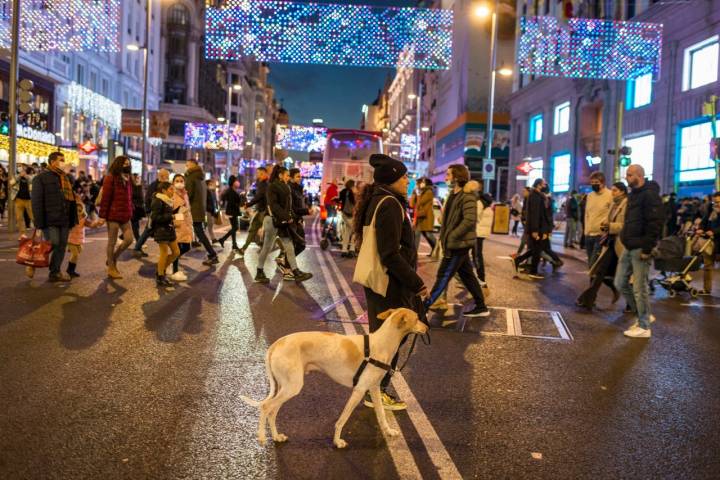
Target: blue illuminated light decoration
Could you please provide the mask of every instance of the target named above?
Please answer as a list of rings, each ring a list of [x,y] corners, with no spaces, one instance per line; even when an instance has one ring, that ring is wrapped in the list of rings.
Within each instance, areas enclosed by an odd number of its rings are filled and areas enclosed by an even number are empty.
[[[400,155],[401,159],[406,160],[411,160],[416,157],[417,149],[417,139],[416,135],[408,134],[401,134],[400,151]]]
[[[227,124],[185,123],[185,133],[184,142],[186,146],[190,148],[207,149],[227,149]],[[243,125],[230,125],[230,150],[242,150],[244,147]]]
[[[362,150],[368,150],[376,147],[377,142],[370,139],[363,139],[359,138],[353,139],[345,139],[331,138],[330,143],[334,149],[348,149],[349,151]]]
[[[554,17],[521,17],[517,60],[521,73],[542,76],[627,80],[636,78],[652,72],[654,79],[659,77],[660,68],[663,24],[653,23],[572,18],[565,23]]]
[[[252,55],[256,60],[269,62],[317,64],[376,67],[403,67],[425,69],[448,69],[451,61],[453,16],[452,10],[415,8],[377,7],[341,4],[325,4],[263,0],[227,0],[221,8],[206,6],[206,59],[233,60]],[[412,55],[400,55],[410,51]]]
[[[49,52],[118,52],[120,48],[119,40],[120,0],[47,0],[43,1],[21,0],[20,47],[26,51]],[[10,48],[11,32],[12,0],[0,0],[0,48]]]
[[[311,127],[295,125],[286,126],[281,125],[277,126],[276,141],[276,146],[281,149],[305,152],[324,152],[327,142],[327,129],[320,127]]]

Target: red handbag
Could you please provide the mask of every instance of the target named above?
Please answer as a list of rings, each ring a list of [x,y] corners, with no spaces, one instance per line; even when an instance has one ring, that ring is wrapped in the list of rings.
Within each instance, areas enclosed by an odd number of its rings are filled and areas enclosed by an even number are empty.
[[[37,229],[30,238],[24,238],[19,241],[19,248],[16,257],[16,262],[19,264],[36,268],[45,268],[49,267],[50,259],[50,253],[52,249],[52,245],[49,241],[41,239],[36,235]]]

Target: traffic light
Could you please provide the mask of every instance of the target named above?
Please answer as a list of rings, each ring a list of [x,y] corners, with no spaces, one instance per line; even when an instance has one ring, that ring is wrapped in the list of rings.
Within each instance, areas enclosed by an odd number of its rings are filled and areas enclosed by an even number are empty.
[[[18,105],[18,109],[21,114],[25,114],[30,113],[33,109],[32,103],[34,96],[32,90],[34,88],[34,84],[31,80],[27,79],[22,79],[18,84],[19,88],[18,97],[19,102]]]
[[[631,147],[624,146],[620,148],[620,152],[619,163],[621,167],[628,167],[631,163],[631,158],[630,156],[632,152],[632,151]]]
[[[7,135],[9,134],[9,116],[7,113],[3,112],[0,116],[0,134]]]

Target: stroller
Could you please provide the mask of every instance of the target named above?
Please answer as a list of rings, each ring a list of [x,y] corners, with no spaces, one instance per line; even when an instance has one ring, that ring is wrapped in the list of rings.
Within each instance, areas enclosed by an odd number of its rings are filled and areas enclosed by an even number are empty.
[[[339,218],[335,207],[327,209],[323,206],[321,209],[321,237],[320,246],[322,250],[327,250],[332,243],[336,245],[340,243],[339,226]]]
[[[703,263],[703,252],[711,240],[707,239],[700,245],[697,253],[690,256],[685,256],[686,244],[692,237],[671,236],[661,239],[653,252],[655,269],[661,272],[660,277],[652,280],[650,284],[657,283],[666,290],[671,298],[682,292],[688,292],[692,298],[697,298],[698,290],[691,286],[692,277],[688,273],[700,270]]]

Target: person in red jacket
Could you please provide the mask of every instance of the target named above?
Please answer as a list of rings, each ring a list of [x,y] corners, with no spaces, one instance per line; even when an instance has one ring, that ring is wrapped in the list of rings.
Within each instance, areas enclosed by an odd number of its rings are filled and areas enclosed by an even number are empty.
[[[107,253],[107,273],[110,278],[117,279],[123,278],[117,268],[117,260],[120,254],[129,247],[132,242],[133,238],[130,220],[133,212],[132,195],[132,183],[130,179],[131,169],[129,157],[118,155],[112,163],[102,185],[100,204],[100,218],[106,219],[108,236]],[[117,240],[121,230],[123,238],[122,243],[116,247]]]

